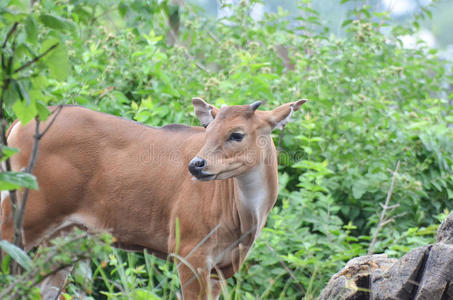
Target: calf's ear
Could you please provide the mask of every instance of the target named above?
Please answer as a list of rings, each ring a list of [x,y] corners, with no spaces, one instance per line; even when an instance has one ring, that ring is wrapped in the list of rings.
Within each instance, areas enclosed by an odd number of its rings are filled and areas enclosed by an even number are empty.
[[[208,126],[210,122],[212,122],[219,111],[220,110],[216,107],[207,103],[207,102],[200,98],[197,97],[192,99],[195,114],[203,126],[206,127]]]
[[[296,101],[284,104],[278,107],[271,111],[264,112],[264,117],[270,126],[272,130],[275,129],[282,129],[291,119],[292,114],[299,109],[301,105],[308,101],[305,99],[301,99]]]

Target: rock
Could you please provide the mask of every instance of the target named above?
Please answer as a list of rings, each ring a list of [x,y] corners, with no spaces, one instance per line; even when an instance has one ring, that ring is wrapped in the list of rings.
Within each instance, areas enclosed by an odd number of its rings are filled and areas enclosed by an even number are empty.
[[[453,244],[453,213],[452,213],[445,219],[439,227],[437,233],[437,243]]]
[[[400,259],[390,259],[385,255],[372,255],[355,258],[349,261],[343,269],[331,278],[318,299],[323,300],[413,300],[453,300],[453,214],[450,214],[444,222],[439,226],[437,237],[437,243],[433,245],[428,245],[411,250]]]
[[[449,299],[453,299],[453,288],[451,288],[453,280],[453,245],[439,243],[434,245],[433,244],[425,265],[416,295],[415,300]]]
[[[376,300],[389,300],[391,299],[406,300],[412,299],[417,291],[417,283],[420,279],[420,271],[423,271],[423,268],[429,253],[430,246],[426,246],[417,248],[407,253],[385,272],[376,272],[371,275],[370,285],[371,293],[371,299]]]
[[[370,283],[369,279],[372,272],[378,270],[386,270],[396,262],[396,259],[390,259],[384,254],[380,254],[376,255],[372,255],[355,258],[349,261],[344,268],[330,279],[328,285],[323,290],[318,300],[324,300],[339,299],[352,300],[369,299],[369,293]]]

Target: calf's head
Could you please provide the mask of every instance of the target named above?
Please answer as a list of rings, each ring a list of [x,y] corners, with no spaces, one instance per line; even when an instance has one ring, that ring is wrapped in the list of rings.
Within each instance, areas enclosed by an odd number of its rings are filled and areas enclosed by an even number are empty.
[[[199,98],[192,98],[195,114],[206,129],[204,144],[199,152],[190,162],[188,166],[190,172],[199,180],[206,181],[216,179],[226,179],[232,177],[239,176],[254,166],[265,161],[274,161],[268,159],[275,157],[275,149],[270,134],[274,128],[281,128],[290,120],[291,114],[299,109],[306,100],[300,100],[282,105],[271,111],[258,111],[261,101],[255,102],[249,105],[243,105],[218,108],[211,105]]]

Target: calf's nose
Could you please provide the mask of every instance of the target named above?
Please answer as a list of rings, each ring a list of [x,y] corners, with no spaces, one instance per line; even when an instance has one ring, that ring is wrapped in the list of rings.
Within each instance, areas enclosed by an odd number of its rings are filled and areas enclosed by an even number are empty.
[[[190,162],[188,166],[189,171],[194,175],[199,175],[206,166],[206,161],[202,158],[198,157],[194,157]]]

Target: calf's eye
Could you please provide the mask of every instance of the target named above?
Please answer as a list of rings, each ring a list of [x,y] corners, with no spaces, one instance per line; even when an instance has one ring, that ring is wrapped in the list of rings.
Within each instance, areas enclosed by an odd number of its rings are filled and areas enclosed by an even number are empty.
[[[236,132],[232,132],[228,138],[228,141],[234,141],[238,142],[242,141],[242,140],[244,136],[244,134]]]

